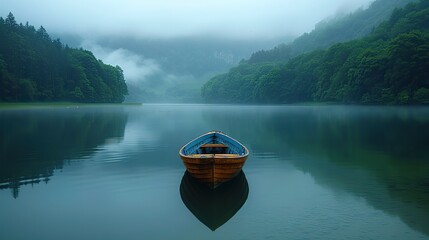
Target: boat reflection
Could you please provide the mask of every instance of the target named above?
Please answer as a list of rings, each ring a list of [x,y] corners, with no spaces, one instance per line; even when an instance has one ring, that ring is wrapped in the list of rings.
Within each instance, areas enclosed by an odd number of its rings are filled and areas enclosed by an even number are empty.
[[[182,200],[185,205],[193,214],[197,219],[213,231],[214,231],[225,223],[235,215],[247,200],[249,189],[247,180],[243,171],[240,172],[235,178],[228,182],[224,183],[215,189],[208,188],[206,184],[202,183],[194,178],[186,171],[182,179],[180,187],[180,192]]]

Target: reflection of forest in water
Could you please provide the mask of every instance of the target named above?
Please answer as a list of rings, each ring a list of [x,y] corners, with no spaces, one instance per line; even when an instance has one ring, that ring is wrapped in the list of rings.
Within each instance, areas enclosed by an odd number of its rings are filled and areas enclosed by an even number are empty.
[[[127,117],[121,108],[111,107],[107,109],[91,107],[75,107],[69,108],[24,109],[20,110],[0,110],[0,189],[10,188],[14,197],[18,197],[20,185],[48,182],[56,169],[62,169],[65,161],[85,157],[94,153],[97,147],[105,143],[108,139],[123,138]]]
[[[216,114],[207,114],[206,118],[216,122],[221,122],[230,128],[224,131],[233,132],[237,139],[250,139],[254,142],[244,142],[255,152],[274,152],[286,156],[299,169],[312,175],[318,184],[328,187],[340,193],[347,192],[364,199],[375,208],[382,210],[386,213],[398,216],[412,228],[429,235],[429,149],[427,145],[429,141],[429,108],[374,107],[342,107],[338,106],[302,107],[285,107],[259,108],[233,113],[227,116]]]

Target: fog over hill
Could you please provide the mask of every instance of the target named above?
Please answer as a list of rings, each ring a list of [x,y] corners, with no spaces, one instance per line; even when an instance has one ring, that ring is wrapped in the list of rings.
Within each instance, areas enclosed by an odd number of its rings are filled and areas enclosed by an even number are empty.
[[[216,39],[205,37],[198,37],[174,39],[149,39],[119,38],[111,37],[97,40],[82,40],[80,46],[91,51],[106,62],[111,64],[120,63],[126,77],[130,93],[128,101],[182,102],[191,102],[200,101],[200,88],[205,82],[218,73],[227,71],[244,59],[248,58],[255,51],[259,49],[267,49],[271,48],[281,41],[290,41],[292,37],[280,39],[266,40],[232,40]]]
[[[165,101],[169,102],[188,101],[200,101],[200,88],[205,82],[218,73],[225,72],[243,59],[249,58],[253,52],[263,49],[268,50],[281,43],[288,43],[305,32],[310,32],[318,22],[333,16],[346,14],[362,7],[367,7],[372,0],[341,0],[297,1],[287,0],[249,1],[239,0],[229,1],[223,0],[202,2],[193,0],[177,1],[168,0],[148,1],[127,0],[123,1],[65,1],[43,0],[39,1],[9,0],[0,0],[2,7],[0,14],[4,16],[13,11],[19,23],[29,21],[36,26],[42,25],[55,37],[59,37],[65,44],[90,50],[105,63],[122,66],[129,89],[128,101]]]

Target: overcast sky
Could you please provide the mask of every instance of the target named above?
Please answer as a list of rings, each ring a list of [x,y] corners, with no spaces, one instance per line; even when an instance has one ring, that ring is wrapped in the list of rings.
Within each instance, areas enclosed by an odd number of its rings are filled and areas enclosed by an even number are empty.
[[[28,22],[35,26],[43,25],[49,32],[78,34],[86,37],[110,34],[121,34],[149,38],[160,38],[183,37],[198,35],[204,35],[238,39],[259,38],[275,38],[284,36],[297,35],[311,31],[316,23],[325,18],[343,12],[349,12],[362,6],[367,6],[372,0],[234,0],[0,0],[0,15],[4,17],[10,12],[14,14],[18,22]]]

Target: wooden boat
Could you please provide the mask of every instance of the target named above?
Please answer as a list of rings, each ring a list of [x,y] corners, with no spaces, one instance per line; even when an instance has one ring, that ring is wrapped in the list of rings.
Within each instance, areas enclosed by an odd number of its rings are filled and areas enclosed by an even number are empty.
[[[243,171],[240,171],[238,175],[230,181],[223,184],[215,189],[210,189],[203,183],[192,177],[188,171],[185,172],[180,185],[180,194],[183,202],[193,215],[201,222],[213,231],[214,231],[232,218],[241,208],[245,203],[248,197],[249,189],[247,180]]]
[[[179,152],[184,164],[191,176],[199,180],[199,181],[207,183],[211,188],[215,188],[220,184],[228,181],[235,177],[239,173],[247,158],[249,153],[247,148],[236,140],[219,131],[212,131],[199,136],[182,147]]]

